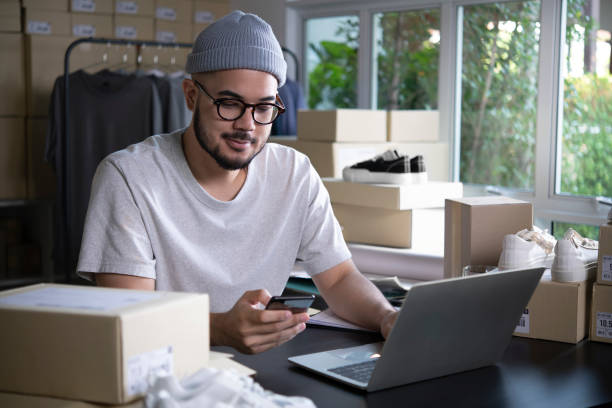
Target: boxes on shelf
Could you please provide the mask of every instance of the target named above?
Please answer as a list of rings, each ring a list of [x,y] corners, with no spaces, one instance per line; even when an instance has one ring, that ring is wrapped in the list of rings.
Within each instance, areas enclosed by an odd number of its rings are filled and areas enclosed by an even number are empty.
[[[223,0],[195,0],[193,3],[193,39],[195,39],[200,32],[208,25],[231,12],[232,9],[229,1]]]
[[[386,112],[381,110],[349,109],[337,109],[335,110],[299,110],[297,120],[297,134],[298,140],[305,141],[332,142],[375,143],[386,143]]]
[[[0,387],[3,391],[112,404],[122,404],[141,398],[147,386],[147,376],[151,371],[165,370],[180,379],[193,373],[207,364],[209,357],[209,341],[208,298],[206,294],[142,291],[70,285],[39,284],[0,293],[0,323],[4,329],[0,340],[0,357],[4,363],[0,374]]]
[[[161,20],[165,20],[179,22],[183,22],[191,24],[193,20],[193,5],[191,0],[155,0],[155,18]]]
[[[597,283],[608,285],[612,285],[612,224],[608,223],[600,226],[599,239],[598,260]]]
[[[114,13],[117,15],[127,15],[147,17],[154,17],[155,13],[155,0],[115,0],[114,5]]]
[[[24,32],[28,34],[41,35],[50,35],[67,36],[71,34],[71,22],[70,13],[66,12],[55,11],[34,9],[25,9],[24,20]]]
[[[504,235],[516,233],[521,230],[532,226],[533,218],[533,209],[531,203],[502,196],[486,196],[484,197],[470,197],[459,199],[447,199],[445,203],[444,278],[460,276],[462,268],[467,265],[497,265],[501,252]]]
[[[387,112],[387,140],[391,142],[436,142],[439,138],[439,112],[436,110],[393,110]]]
[[[588,281],[564,283],[550,281],[550,275],[546,273],[536,288],[514,332],[515,336],[571,343],[577,343],[587,336],[589,327],[589,307],[593,283]]]
[[[44,118],[28,118],[26,122],[27,146],[27,199],[47,199],[55,197],[56,185],[55,174],[50,164],[45,161],[45,153],[46,133],[48,124],[48,120]]]
[[[58,11],[67,12],[69,7],[69,0],[22,0],[22,6],[27,9],[34,9],[43,10]]]
[[[109,38],[113,36],[113,20],[112,15],[75,13],[71,13],[71,34],[77,37],[100,37]]]
[[[171,43],[180,42],[188,43],[192,41],[191,34],[192,36],[192,27],[191,23],[183,22],[177,22],[161,20],[155,20],[155,40],[158,41]]]
[[[70,0],[70,11],[77,13],[91,13],[107,15],[113,15],[114,6],[114,0]]]
[[[138,40],[154,40],[154,18],[149,17],[122,15],[114,15],[114,34],[116,38]]]
[[[27,184],[26,167],[26,157],[25,122],[24,118],[4,117],[0,117],[0,200],[21,200],[26,198],[26,188]]]
[[[346,182],[341,179],[329,178],[324,178],[323,182],[330,195],[331,201],[340,204],[352,204],[359,203],[359,206],[403,210],[421,208],[439,208],[444,207],[444,200],[448,198],[461,198],[463,194],[463,184],[456,182],[431,182],[415,184],[398,185],[386,184],[371,184]]]
[[[590,340],[609,343],[612,343],[612,286],[608,285],[604,285],[596,283],[593,286],[591,310],[590,333]]]
[[[26,88],[24,56],[24,40],[22,34],[10,33],[0,33],[0,60],[4,62],[0,66],[0,89],[2,89],[2,98],[0,98],[0,116],[25,116],[26,112]]]
[[[19,0],[5,0],[0,2],[0,32],[12,32],[17,33],[21,31],[21,8]]]

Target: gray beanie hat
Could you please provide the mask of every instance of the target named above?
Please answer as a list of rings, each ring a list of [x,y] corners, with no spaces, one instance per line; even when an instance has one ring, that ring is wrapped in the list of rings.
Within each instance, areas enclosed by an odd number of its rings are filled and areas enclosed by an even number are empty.
[[[188,55],[186,66],[186,73],[207,72],[234,69],[251,69],[270,73],[277,78],[280,88],[285,82],[287,65],[283,55],[281,47],[269,24],[259,17],[253,14],[247,14],[241,11],[234,11],[213,23],[205,29],[198,35],[191,54]]]

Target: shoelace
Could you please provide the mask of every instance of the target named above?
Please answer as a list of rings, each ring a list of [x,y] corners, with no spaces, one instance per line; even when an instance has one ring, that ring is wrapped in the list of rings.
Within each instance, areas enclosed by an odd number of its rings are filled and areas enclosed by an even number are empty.
[[[571,228],[564,234],[564,239],[568,239],[573,243],[576,248],[581,247],[588,249],[594,250],[598,249],[598,241],[593,240],[588,238],[582,237],[578,232]]]
[[[535,226],[534,229],[525,229],[518,232],[517,235],[526,241],[530,241],[534,242],[543,249],[548,254],[553,253],[556,242],[556,239],[552,235],[548,234],[547,230],[541,230]]]

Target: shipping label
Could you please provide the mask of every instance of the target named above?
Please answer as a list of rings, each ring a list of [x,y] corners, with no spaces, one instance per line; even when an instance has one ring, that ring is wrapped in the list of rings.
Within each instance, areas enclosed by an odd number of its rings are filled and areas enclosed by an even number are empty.
[[[525,334],[529,334],[529,328],[530,324],[529,319],[529,311],[526,307],[515,329],[515,332]]]
[[[92,37],[96,35],[96,30],[95,26],[88,24],[75,24],[77,25],[73,25],[73,35],[76,36]]]
[[[130,39],[136,39],[138,35],[138,31],[136,27],[130,26],[119,26],[115,27],[115,36],[119,38]]]
[[[157,7],[156,12],[156,18],[164,20],[168,20],[175,21],[176,19],[176,10],[172,8],[168,7]]]
[[[597,322],[596,323],[596,336],[604,338],[612,339],[612,313],[602,312],[597,312],[596,315]]]
[[[129,14],[137,14],[138,12],[138,4],[134,1],[117,1],[116,4],[116,10],[115,8],[116,13]]]
[[[214,22],[215,18],[214,14],[212,12],[208,11],[196,11],[195,16],[195,22],[198,23],[204,23],[208,24]]]
[[[172,43],[177,42],[176,39],[176,35],[174,32],[166,31],[157,31],[156,34],[156,40],[162,42]]]
[[[51,22],[38,21],[35,21],[29,20],[27,23],[27,32],[33,34],[39,34],[50,35],[52,32]]]
[[[607,281],[612,281],[612,255],[606,255],[602,256],[602,280]]]
[[[88,12],[93,13],[91,12],[95,12],[96,7],[95,0],[72,0],[72,11]]]

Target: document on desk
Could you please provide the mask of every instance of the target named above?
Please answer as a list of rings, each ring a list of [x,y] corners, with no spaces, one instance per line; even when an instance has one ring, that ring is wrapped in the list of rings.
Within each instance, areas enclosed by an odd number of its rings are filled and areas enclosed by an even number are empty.
[[[369,332],[375,332],[374,330],[370,330],[357,325],[351,323],[335,315],[329,308],[312,316],[311,317],[307,324],[311,326],[320,326],[343,329],[360,331]]]

